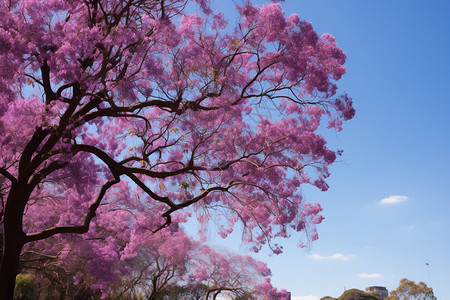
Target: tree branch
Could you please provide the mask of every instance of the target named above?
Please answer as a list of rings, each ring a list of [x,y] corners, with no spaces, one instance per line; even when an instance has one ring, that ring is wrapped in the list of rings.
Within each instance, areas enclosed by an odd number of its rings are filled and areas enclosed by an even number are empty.
[[[30,153],[23,158],[27,160],[22,161],[23,172],[19,173],[23,177],[22,179],[28,180],[43,161],[48,157],[47,154],[55,145],[63,134],[70,121],[70,120],[78,105],[80,99],[81,99],[83,91],[80,89],[80,85],[78,83],[74,83],[73,88],[73,96],[70,103],[68,107],[61,117],[59,124],[52,132],[48,139],[41,148],[31,161],[32,162],[28,163],[32,155],[39,145],[43,140],[43,137],[39,136],[40,132],[38,129],[33,136],[32,141],[35,136],[40,139],[38,143],[30,147]],[[50,132],[47,130],[40,130],[46,135]],[[20,168],[21,164],[19,164],[19,171],[21,170]]]
[[[171,111],[175,111],[176,107],[174,102],[161,100],[150,100],[133,105],[119,106],[107,108],[92,112],[86,114],[83,118],[83,122],[88,122],[94,119],[99,117],[110,116],[116,116],[120,113],[129,112],[133,112],[133,111],[153,106],[161,108],[167,108],[171,110]],[[79,116],[78,112],[75,117]]]
[[[221,191],[225,192],[229,190],[232,186],[237,185],[233,182],[229,182],[231,183],[226,187],[218,187],[220,186],[210,188],[203,191],[202,193],[188,201],[178,204],[171,206],[169,205],[171,208],[162,215],[166,220],[167,221],[156,230],[153,232],[155,233],[164,228],[170,226],[171,222],[171,214],[174,212],[191,205],[199,201],[204,198],[212,192],[217,191]]]
[[[85,233],[89,230],[90,224],[92,220],[96,215],[96,211],[105,195],[108,189],[114,185],[120,182],[120,177],[111,179],[105,183],[102,187],[98,196],[95,202],[91,204],[86,215],[84,220],[83,225],[69,225],[53,227],[46,229],[41,232],[27,234],[25,239],[25,243],[45,239],[57,234],[63,234],[72,233],[81,234]]]
[[[32,137],[25,147],[25,148],[22,153],[19,163],[19,175],[27,167],[31,160],[31,158],[33,154],[47,135],[48,135],[49,131],[48,129],[43,129],[39,127],[36,127],[35,131]]]
[[[68,165],[69,162],[65,162],[53,161],[52,162],[40,170],[34,175],[30,177],[30,186],[34,187],[44,178],[53,172],[62,168],[63,168]]]
[[[87,152],[95,155],[106,164],[109,168],[122,175],[141,174],[154,178],[159,178],[161,179],[178,175],[186,173],[190,171],[199,171],[206,169],[202,167],[189,165],[180,169],[174,171],[160,172],[156,172],[145,168],[131,167],[125,166],[117,162],[113,159],[106,153],[94,146],[88,145],[74,145],[72,149],[77,152]]]
[[[13,183],[17,183],[17,181],[15,177],[5,169],[0,167],[0,174],[7,178],[8,179]]]
[[[47,59],[44,59],[44,63],[41,69],[42,76],[43,86],[46,98],[45,105],[49,105],[52,100],[55,100],[56,96],[51,87],[50,76],[50,69],[47,63]]]

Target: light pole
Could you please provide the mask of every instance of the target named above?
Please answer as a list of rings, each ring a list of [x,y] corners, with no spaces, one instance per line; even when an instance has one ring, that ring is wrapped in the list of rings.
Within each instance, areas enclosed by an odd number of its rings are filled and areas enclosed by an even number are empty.
[[[427,267],[428,276],[429,278],[430,288],[432,288],[431,278],[430,271],[430,265],[429,263],[425,263]]]

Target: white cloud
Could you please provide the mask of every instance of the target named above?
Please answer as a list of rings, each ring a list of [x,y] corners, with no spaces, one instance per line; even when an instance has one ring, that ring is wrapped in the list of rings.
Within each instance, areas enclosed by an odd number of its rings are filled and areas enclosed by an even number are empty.
[[[339,260],[343,260],[345,261],[349,259],[350,257],[351,256],[346,256],[342,254],[338,253],[335,254],[333,254],[333,255],[329,257],[332,259]]]
[[[316,296],[294,296],[293,295],[292,300],[319,300],[320,298]]]
[[[387,205],[396,204],[404,202],[408,200],[408,198],[407,196],[397,195],[392,195],[388,197],[381,200],[380,200],[379,204],[383,205]]]
[[[320,260],[326,259],[327,258],[318,254],[313,254],[308,256],[309,259]]]
[[[412,230],[416,228],[416,226],[415,225],[411,225],[409,226],[405,226],[401,227],[401,230]]]
[[[328,259],[335,260],[341,260],[346,261],[355,255],[348,255],[348,256],[338,253],[337,253],[330,256],[323,256],[319,254],[313,254],[308,256],[309,259],[318,260],[324,260]]]
[[[369,273],[361,273],[356,275],[358,276],[356,277],[363,278],[372,278],[370,279],[377,278],[381,278],[382,276],[381,274],[377,273],[367,274]]]

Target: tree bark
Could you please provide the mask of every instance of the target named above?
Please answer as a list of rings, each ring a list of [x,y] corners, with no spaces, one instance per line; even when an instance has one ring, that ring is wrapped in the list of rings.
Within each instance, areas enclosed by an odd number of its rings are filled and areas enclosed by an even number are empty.
[[[14,183],[11,187],[5,207],[3,234],[3,254],[0,267],[0,300],[12,300],[14,295],[15,281],[19,265],[19,260],[23,245],[24,245],[26,236],[22,228],[23,212],[29,196],[28,187],[26,184]]]

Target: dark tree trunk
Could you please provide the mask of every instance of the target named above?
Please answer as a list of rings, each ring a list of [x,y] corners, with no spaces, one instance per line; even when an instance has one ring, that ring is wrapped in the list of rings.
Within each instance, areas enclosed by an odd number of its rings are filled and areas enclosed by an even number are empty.
[[[18,271],[19,259],[23,245],[24,245],[26,236],[22,228],[23,212],[29,196],[28,187],[26,184],[21,185],[21,184],[16,183],[11,186],[9,195],[5,206],[3,234],[3,254],[0,267],[0,300],[12,300],[14,295],[15,281]]]
[[[19,260],[20,254],[23,245],[18,238],[17,241],[12,241],[8,243],[8,239],[6,237],[5,239],[4,251],[0,268],[0,299],[4,299],[6,300],[13,299],[15,285],[15,281],[18,270]]]

